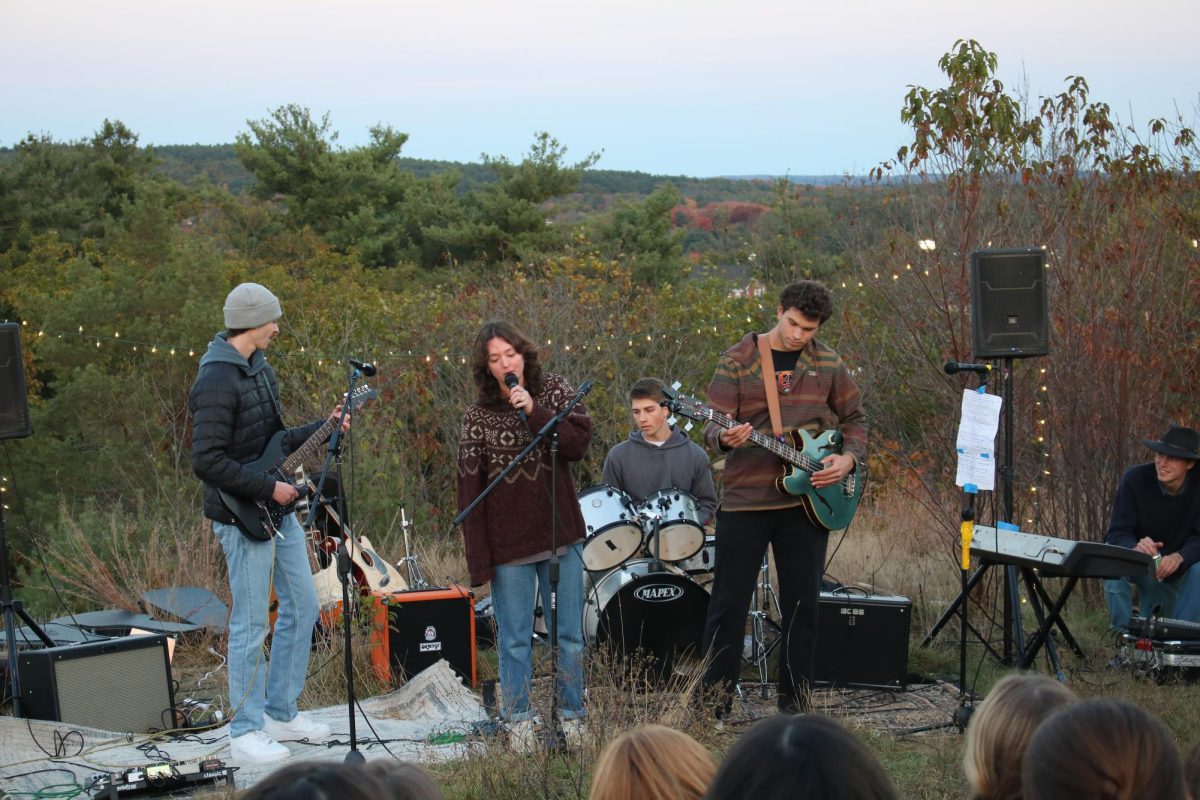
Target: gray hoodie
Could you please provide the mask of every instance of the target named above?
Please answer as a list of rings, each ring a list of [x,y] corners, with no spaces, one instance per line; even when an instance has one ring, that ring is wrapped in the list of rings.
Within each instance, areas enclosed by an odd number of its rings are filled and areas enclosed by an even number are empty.
[[[603,471],[603,483],[626,491],[638,503],[661,490],[674,488],[688,492],[696,498],[704,523],[710,520],[717,506],[717,498],[708,457],[704,449],[678,430],[672,429],[670,437],[660,445],[648,443],[640,430],[631,431],[628,439],[612,448],[606,458]]]

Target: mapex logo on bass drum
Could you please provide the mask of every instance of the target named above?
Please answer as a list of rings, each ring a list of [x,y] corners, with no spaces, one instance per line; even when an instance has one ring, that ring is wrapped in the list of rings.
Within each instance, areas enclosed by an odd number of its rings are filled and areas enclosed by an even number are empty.
[[[684,592],[683,587],[670,584],[650,584],[636,588],[633,594],[636,599],[647,602],[667,602],[675,600],[683,596]]]

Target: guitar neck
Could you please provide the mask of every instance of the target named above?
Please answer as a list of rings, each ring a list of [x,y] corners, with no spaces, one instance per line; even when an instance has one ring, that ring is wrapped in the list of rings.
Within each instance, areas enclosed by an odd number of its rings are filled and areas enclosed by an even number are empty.
[[[338,420],[330,418],[325,421],[303,444],[286,457],[279,467],[280,474],[291,475],[300,467],[304,460],[315,453],[332,431]]]
[[[808,472],[815,472],[820,470],[823,465],[810,457],[803,452],[769,435],[753,430],[750,435],[750,441],[759,446],[773,453],[785,461]],[[705,419],[714,423],[727,430],[743,424],[725,414],[706,408],[700,415]]]

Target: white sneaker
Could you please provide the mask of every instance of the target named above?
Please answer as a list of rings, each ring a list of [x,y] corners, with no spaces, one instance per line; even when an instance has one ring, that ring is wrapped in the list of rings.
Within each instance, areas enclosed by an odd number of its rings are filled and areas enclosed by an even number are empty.
[[[260,730],[251,732],[235,737],[230,737],[230,747],[232,760],[244,764],[257,764],[270,763],[287,759],[290,754],[288,748],[280,744],[264,732]]]
[[[325,741],[331,734],[330,726],[316,721],[307,716],[304,712],[299,712],[293,719],[287,722],[283,722],[273,719],[268,715],[264,715],[264,730],[269,736],[278,741],[295,741],[307,739],[311,742]]]
[[[533,717],[519,721],[508,723],[509,745],[514,752],[527,755],[536,752],[539,746],[540,734],[537,722]]]
[[[576,718],[574,719],[563,720],[560,724],[560,729],[563,735],[564,743],[568,748],[577,750],[582,748],[586,731],[586,727],[583,719]]]

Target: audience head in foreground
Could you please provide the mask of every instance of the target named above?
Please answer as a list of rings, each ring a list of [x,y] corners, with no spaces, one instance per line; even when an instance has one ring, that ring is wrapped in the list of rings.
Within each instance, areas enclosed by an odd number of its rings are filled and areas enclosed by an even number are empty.
[[[623,732],[606,746],[595,766],[588,800],[698,800],[703,796],[716,769],[714,762],[705,748],[685,733],[658,724],[646,724]]]
[[[978,800],[1005,800],[1021,797],[1022,760],[1029,741],[1039,724],[1051,714],[1076,700],[1074,693],[1061,683],[1044,675],[1027,673],[1008,675],[998,681],[972,716],[966,732],[963,768],[974,797]]]
[[[706,800],[731,800],[743,798],[758,800],[789,800],[796,797],[808,800],[895,800],[899,797],[890,778],[874,754],[850,732],[835,720],[818,715],[787,715],[781,714],[761,721],[752,726],[726,754],[706,795]]]
[[[249,789],[240,800],[444,800],[444,796],[430,774],[416,764],[391,760],[375,760],[363,765],[349,765],[338,762],[309,761],[287,765],[275,771]]]
[[[1182,765],[1176,741],[1163,723],[1131,701],[1097,698],[1070,705],[1047,718],[1032,737],[1024,758],[1022,786],[1025,800],[1058,800],[1063,797],[1078,800],[1182,800],[1186,799]]]

